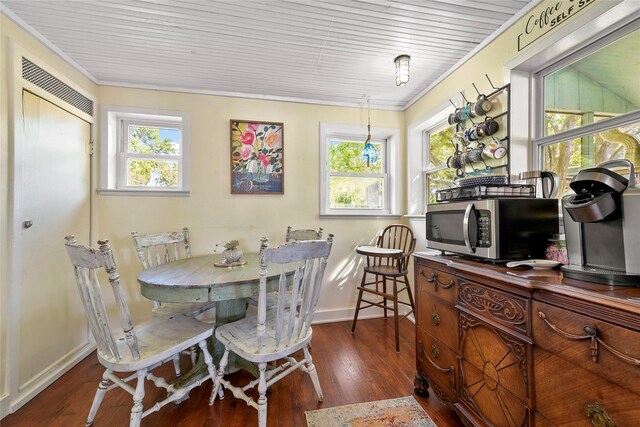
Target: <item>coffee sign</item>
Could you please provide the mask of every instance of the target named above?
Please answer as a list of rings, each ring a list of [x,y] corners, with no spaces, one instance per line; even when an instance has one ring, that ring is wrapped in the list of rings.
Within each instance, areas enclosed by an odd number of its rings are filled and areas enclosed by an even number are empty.
[[[595,0],[565,0],[561,1],[543,1],[544,7],[529,16],[525,21],[525,27],[524,32],[518,35],[518,52],[531,44],[535,41],[554,28],[563,23],[587,7],[595,2]]]

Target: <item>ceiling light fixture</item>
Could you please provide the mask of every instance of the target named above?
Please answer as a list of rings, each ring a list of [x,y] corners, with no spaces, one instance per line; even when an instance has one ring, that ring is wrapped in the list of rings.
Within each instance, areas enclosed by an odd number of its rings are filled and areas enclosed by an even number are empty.
[[[395,66],[396,86],[404,86],[409,80],[409,71],[410,55],[398,55],[394,60]]]

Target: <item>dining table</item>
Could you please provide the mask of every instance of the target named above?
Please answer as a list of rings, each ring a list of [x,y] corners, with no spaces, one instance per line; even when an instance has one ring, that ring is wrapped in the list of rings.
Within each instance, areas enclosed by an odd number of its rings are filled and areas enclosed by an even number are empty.
[[[215,302],[215,321],[211,328],[238,320],[246,316],[248,307],[247,298],[259,296],[260,253],[256,252],[244,253],[243,262],[224,265],[221,254],[212,254],[182,259],[155,266],[141,272],[138,276],[142,295],[148,299],[165,303]],[[204,361],[202,356],[189,372],[177,378],[174,382],[176,386],[198,381],[208,374]],[[258,377],[257,366],[237,356],[231,351],[226,372],[231,373],[243,368]],[[277,291],[281,265],[269,265],[267,272],[267,292]],[[224,351],[224,347],[213,339],[209,347],[216,366]],[[297,264],[284,264],[285,273],[291,277]]]

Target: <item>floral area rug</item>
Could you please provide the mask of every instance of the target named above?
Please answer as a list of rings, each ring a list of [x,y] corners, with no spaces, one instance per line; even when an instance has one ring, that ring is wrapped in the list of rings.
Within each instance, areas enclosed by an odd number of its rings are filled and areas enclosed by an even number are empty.
[[[305,412],[308,427],[417,427],[438,427],[412,396],[343,406]]]

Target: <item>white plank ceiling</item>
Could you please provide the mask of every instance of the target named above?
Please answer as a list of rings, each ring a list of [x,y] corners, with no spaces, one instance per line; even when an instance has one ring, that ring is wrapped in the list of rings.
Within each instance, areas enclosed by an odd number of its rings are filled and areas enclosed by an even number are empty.
[[[49,0],[0,0],[4,12],[20,24],[37,33],[74,62],[99,84],[144,87],[345,105],[363,105],[363,95],[370,95],[373,108],[404,109],[431,84],[527,5],[529,0],[324,0],[218,1],[196,0]],[[393,58],[401,54],[411,55],[411,78],[406,87],[395,87]]]

